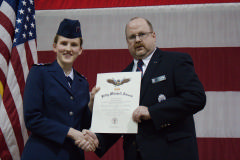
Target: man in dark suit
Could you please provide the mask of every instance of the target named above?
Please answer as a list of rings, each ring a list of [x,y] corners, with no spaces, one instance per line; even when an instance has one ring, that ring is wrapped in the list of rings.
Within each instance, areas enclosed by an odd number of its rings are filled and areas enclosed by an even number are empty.
[[[142,72],[142,77],[140,99],[140,105],[133,113],[133,120],[138,123],[138,134],[129,134],[123,135],[124,140],[123,144],[125,160],[198,160],[198,154],[196,136],[193,115],[204,108],[206,101],[206,97],[203,86],[199,80],[194,68],[192,59],[188,54],[184,53],[162,51],[156,47],[156,35],[150,22],[144,18],[136,17],[131,19],[127,25],[125,30],[128,47],[130,53],[134,59],[133,62],[123,71],[128,71],[133,72],[137,70]],[[120,137],[120,135],[102,134],[97,134],[100,143],[100,147],[96,153],[100,155],[106,152],[109,147]]]

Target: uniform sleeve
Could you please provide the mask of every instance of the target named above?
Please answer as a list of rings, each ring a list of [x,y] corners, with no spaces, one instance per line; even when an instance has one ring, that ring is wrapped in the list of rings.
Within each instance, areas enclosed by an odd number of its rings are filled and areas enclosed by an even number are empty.
[[[82,117],[82,123],[83,121],[82,126],[81,130],[82,129],[89,129],[91,125],[91,120],[92,114],[87,105],[85,108],[85,109],[84,113]]]
[[[191,57],[187,54],[181,54],[175,61],[173,69],[173,77],[174,75],[173,81],[175,85],[175,91],[176,95],[172,97],[168,98],[160,103],[157,103],[149,107],[149,111],[154,124],[157,129],[161,129],[163,125],[171,124],[186,117],[194,114],[204,108],[206,101],[206,97],[204,89],[195,71]]]
[[[24,93],[23,103],[24,115],[25,122],[27,129],[33,133],[34,134],[45,138],[56,142],[62,144],[64,141],[68,132],[69,128],[69,127],[62,124],[56,121],[52,120],[48,118],[44,115],[44,107],[46,107],[44,103],[43,94],[45,89],[44,86],[44,74],[44,67],[46,66],[33,66],[30,71],[26,82]]]

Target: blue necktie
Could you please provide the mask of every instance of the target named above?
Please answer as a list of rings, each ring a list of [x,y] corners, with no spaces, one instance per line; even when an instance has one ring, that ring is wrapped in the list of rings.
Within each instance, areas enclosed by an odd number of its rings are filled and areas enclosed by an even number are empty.
[[[135,71],[141,71],[142,74],[141,74],[143,77],[143,71],[142,67],[144,63],[143,62],[141,59],[139,60],[138,61],[137,66],[137,70]]]
[[[68,82],[70,88],[71,88],[72,82],[72,81],[71,77],[67,76],[66,77],[66,78]]]

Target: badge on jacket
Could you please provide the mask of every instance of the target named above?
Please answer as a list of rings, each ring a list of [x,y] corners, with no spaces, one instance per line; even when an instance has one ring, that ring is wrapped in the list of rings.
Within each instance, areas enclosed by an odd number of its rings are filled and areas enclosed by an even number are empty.
[[[166,96],[164,94],[160,94],[158,97],[158,101],[159,103],[165,100],[166,100]]]
[[[164,75],[162,75],[158,77],[152,79],[152,82],[153,84],[159,82],[166,80],[166,76]]]

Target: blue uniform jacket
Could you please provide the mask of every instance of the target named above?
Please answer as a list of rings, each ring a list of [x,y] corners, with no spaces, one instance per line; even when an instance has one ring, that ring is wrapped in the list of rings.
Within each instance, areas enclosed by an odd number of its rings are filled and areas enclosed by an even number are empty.
[[[21,159],[24,160],[84,160],[84,152],[75,146],[73,140],[66,137],[70,127],[80,130],[84,128],[89,128],[91,123],[91,113],[88,107],[89,97],[89,86],[86,79],[74,70],[74,77],[71,88],[69,88],[64,72],[56,61],[51,64],[45,65],[34,65],[31,69],[28,76],[24,92],[24,97],[23,102],[25,123],[27,128],[31,133],[31,134],[25,146]]]

